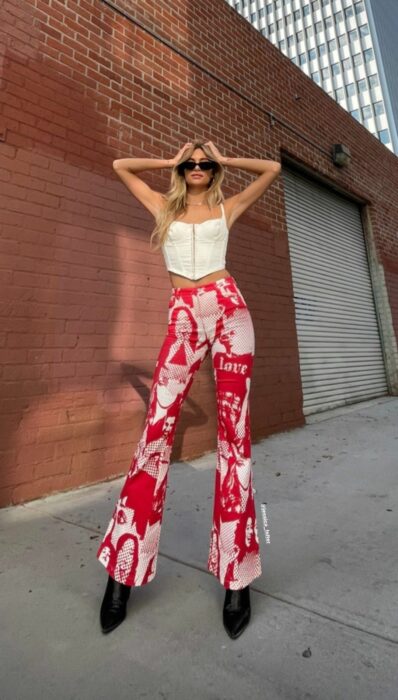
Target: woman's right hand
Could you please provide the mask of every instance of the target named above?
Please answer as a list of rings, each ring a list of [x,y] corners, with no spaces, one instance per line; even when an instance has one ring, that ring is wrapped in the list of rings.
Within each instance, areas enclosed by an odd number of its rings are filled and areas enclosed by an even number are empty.
[[[168,161],[170,165],[174,167],[180,160],[185,150],[186,150],[193,145],[192,142],[187,142],[179,151],[176,156]]]

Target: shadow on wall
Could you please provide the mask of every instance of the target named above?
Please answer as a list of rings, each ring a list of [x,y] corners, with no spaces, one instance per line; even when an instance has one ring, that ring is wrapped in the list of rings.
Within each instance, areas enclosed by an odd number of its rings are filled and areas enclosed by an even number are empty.
[[[153,99],[154,76],[164,52],[169,63],[168,79],[163,81],[159,103],[166,105],[177,99],[183,106],[190,97],[191,65],[165,47],[157,45],[151,62],[147,52],[143,61],[142,41],[157,42],[104,4],[98,18],[98,5],[92,4],[93,20],[74,25],[74,53],[38,11],[26,2],[22,19],[31,32],[24,43],[8,32],[3,74],[8,115],[5,120],[6,136],[0,147],[9,180],[4,185],[2,240],[4,269],[0,293],[5,316],[3,327],[3,383],[1,434],[2,458],[0,505],[4,506],[126,473],[143,425],[154,366],[167,325],[167,303],[171,287],[160,254],[149,252],[149,237],[154,225],[153,217],[130,194],[112,171],[112,160],[126,156],[169,157],[190,130],[189,113],[177,125],[184,137],[176,142],[173,132],[170,149],[156,131],[156,117],[150,128],[144,100]],[[214,424],[212,436],[208,429],[202,451],[215,447],[215,400],[208,416],[195,400],[195,387],[183,406],[173,452],[174,459],[180,459],[184,432],[191,426]],[[112,54],[112,61],[91,59],[85,49],[90,28],[90,39]],[[165,192],[169,185],[170,172],[144,173],[150,186]],[[123,30],[129,55],[119,58],[111,43]],[[207,380],[211,375],[211,364],[207,359],[199,372]],[[123,86],[128,77],[129,91]]]

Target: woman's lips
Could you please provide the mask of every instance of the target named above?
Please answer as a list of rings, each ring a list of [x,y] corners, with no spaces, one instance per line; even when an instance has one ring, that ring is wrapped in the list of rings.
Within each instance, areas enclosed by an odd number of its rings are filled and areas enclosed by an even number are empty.
[[[204,176],[200,175],[192,175],[193,178],[197,178],[200,179]]]

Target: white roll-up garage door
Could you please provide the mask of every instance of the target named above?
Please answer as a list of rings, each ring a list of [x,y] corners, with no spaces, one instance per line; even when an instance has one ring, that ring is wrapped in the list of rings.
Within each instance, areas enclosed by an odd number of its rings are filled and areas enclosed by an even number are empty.
[[[387,394],[387,386],[382,349],[370,276],[366,249],[359,209],[355,203],[301,174],[283,167],[282,172],[284,184],[288,236],[293,280],[295,311],[304,402],[303,407],[304,415]]]

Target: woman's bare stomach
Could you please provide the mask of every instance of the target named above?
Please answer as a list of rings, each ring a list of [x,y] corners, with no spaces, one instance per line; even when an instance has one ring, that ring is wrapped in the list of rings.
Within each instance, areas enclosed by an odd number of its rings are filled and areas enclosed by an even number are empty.
[[[226,268],[216,271],[196,280],[192,280],[186,277],[180,276],[174,273],[169,273],[170,280],[173,287],[198,287],[225,277],[230,276],[230,274]]]

